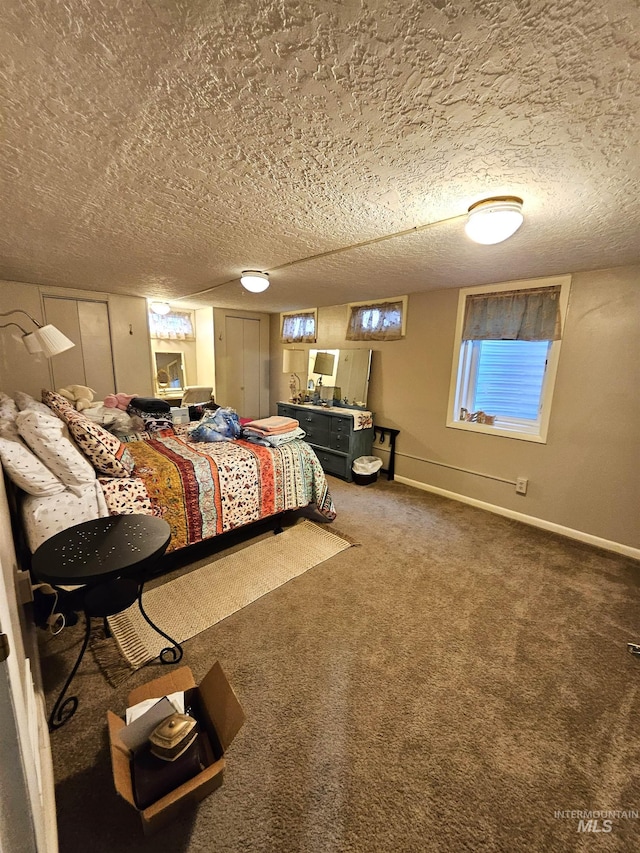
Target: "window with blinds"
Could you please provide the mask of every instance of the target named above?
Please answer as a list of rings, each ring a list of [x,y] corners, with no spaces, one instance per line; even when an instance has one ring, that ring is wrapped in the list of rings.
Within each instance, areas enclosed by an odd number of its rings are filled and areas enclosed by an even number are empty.
[[[477,352],[472,356],[476,363],[476,368],[473,373],[471,392],[468,402],[470,411],[483,411],[499,418],[512,418],[522,420],[537,421],[540,415],[540,406],[550,341],[486,341],[465,341],[465,346],[476,348]]]
[[[447,426],[540,442],[546,441],[554,382],[560,352],[562,325],[568,302],[570,276],[558,278],[463,289],[460,293],[456,345],[458,357],[454,360]]]

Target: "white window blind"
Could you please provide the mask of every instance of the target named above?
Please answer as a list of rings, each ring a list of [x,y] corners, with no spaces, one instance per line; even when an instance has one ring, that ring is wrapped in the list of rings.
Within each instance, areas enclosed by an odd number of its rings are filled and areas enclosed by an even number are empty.
[[[498,341],[484,340],[465,344],[478,350],[475,359],[477,365],[472,386],[472,398],[468,405],[472,411],[481,410],[501,418],[510,418],[537,421],[540,411],[540,404],[549,345],[549,341]]]

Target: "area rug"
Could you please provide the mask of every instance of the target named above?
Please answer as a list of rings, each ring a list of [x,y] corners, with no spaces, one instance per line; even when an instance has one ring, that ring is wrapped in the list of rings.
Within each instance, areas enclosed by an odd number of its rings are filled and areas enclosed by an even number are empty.
[[[143,606],[150,619],[180,644],[353,544],[322,526],[306,519],[280,533],[259,541],[143,593]],[[92,645],[93,652],[108,679],[117,683],[133,671],[156,658],[169,643],[148,625],[136,604],[107,620],[114,640],[102,640]],[[120,653],[114,661],[113,651],[117,648]]]

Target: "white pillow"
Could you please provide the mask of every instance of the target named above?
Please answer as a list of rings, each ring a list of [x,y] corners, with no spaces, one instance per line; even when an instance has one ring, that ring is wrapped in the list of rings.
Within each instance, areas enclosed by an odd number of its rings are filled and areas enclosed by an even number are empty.
[[[13,406],[7,402],[0,402],[0,418],[4,420],[14,420],[18,413],[18,409],[13,402]]]
[[[26,393],[18,391],[19,392],[15,392],[15,400],[17,407],[20,411],[33,410],[39,411],[47,414],[51,411],[45,404]]]
[[[82,487],[96,479],[96,471],[70,438],[68,430],[63,421],[48,408],[46,413],[33,409],[21,411],[15,418],[19,433],[33,451],[52,473],[76,494],[82,494]]]
[[[0,436],[9,439],[22,441],[20,438],[15,420],[15,415],[6,416],[2,410],[1,404],[0,406]]]
[[[40,497],[52,495],[65,491],[65,486],[24,443],[17,434],[11,437],[11,428],[16,426],[11,423],[7,429],[3,428],[0,437],[0,458],[5,471],[11,480],[20,488],[29,494]]]

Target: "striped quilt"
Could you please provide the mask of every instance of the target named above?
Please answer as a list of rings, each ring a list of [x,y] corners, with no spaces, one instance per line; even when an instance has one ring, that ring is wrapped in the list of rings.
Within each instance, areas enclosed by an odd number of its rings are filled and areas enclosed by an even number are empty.
[[[322,468],[312,448],[300,439],[275,447],[265,447],[240,440],[236,441],[190,443],[183,436],[163,434],[126,445],[135,459],[134,477],[118,479],[100,478],[110,513],[144,512],[161,516],[171,525],[172,537],[168,550],[175,550],[281,512],[314,504],[322,515],[330,521],[335,517],[335,510]]]

